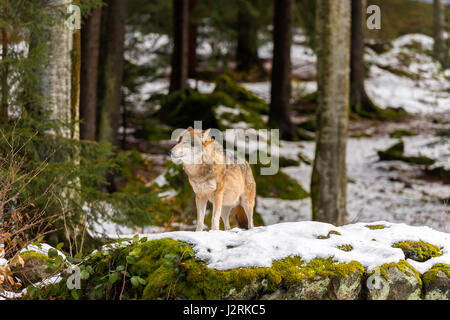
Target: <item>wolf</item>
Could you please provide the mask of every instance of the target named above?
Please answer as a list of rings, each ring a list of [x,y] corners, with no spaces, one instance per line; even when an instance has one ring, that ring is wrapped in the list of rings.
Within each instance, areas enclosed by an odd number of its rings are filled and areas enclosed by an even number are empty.
[[[230,217],[234,216],[240,228],[250,229],[254,227],[253,220],[253,212],[255,203],[256,185],[250,165],[243,159],[238,159],[229,152],[224,150],[222,146],[209,135],[211,129],[204,130],[188,127],[179,137],[176,145],[172,148],[170,153],[173,163],[182,164],[184,170],[195,193],[195,199],[197,210],[197,222],[196,231],[202,231],[204,227],[204,219],[208,200],[213,204],[211,230],[219,230],[220,217],[222,218],[225,230],[230,230]]]

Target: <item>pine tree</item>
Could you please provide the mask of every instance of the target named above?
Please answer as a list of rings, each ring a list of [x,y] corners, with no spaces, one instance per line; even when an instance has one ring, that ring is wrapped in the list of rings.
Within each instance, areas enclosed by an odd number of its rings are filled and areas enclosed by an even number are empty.
[[[80,117],[82,121],[80,125],[80,135],[81,139],[94,141],[96,137],[97,108],[98,96],[97,88],[99,71],[98,67],[99,59],[100,42],[101,20],[102,8],[99,7],[92,10],[92,11],[82,27],[81,34],[82,57],[81,62]]]
[[[273,44],[274,42],[271,82],[271,97],[269,121],[271,127],[280,129],[280,135],[282,139],[291,140],[296,136],[294,127],[290,119],[290,115],[291,79],[291,46],[293,29],[292,0],[275,0],[274,5],[274,17]]]
[[[347,181],[346,168],[346,143],[348,128],[350,83],[349,79],[350,67],[350,32],[351,4],[350,0],[318,0],[316,16],[317,48],[318,107],[317,114],[316,150],[311,182],[312,216],[313,220],[331,223],[338,225],[344,224],[346,212],[346,185]]]
[[[434,48],[434,54],[436,59],[445,67],[446,65],[446,61],[448,53],[446,52],[445,43],[443,35],[445,19],[445,6],[443,0],[433,0],[434,12],[433,26]]]
[[[104,42],[102,65],[102,73],[100,77],[101,95],[99,96],[100,102],[100,109],[97,133],[97,140],[101,142],[109,142],[114,145],[118,145],[119,140],[118,133],[120,122],[120,110],[122,95],[122,88],[124,61],[124,49],[125,31],[127,8],[127,0],[106,0],[107,7],[105,18],[105,28],[102,35]]]
[[[366,92],[364,82],[364,43],[363,20],[363,0],[351,0],[351,45],[351,72],[350,76],[351,84],[351,101],[352,111],[363,116],[377,113],[380,109],[371,101]]]
[[[170,81],[170,87],[169,91],[172,92],[178,90],[183,90],[187,88],[188,66],[188,0],[173,0],[173,49],[171,61],[171,68],[172,66]]]

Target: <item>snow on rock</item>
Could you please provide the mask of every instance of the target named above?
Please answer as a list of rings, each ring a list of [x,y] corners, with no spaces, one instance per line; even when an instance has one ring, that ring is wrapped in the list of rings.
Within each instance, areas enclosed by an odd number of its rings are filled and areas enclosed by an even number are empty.
[[[220,270],[225,270],[243,267],[270,267],[273,261],[283,259],[290,256],[299,256],[303,261],[308,262],[316,258],[326,259],[332,257],[337,263],[348,263],[352,261],[357,261],[370,271],[374,268],[387,263],[398,262],[406,257],[400,248],[392,248],[393,244],[400,241],[424,241],[440,247],[443,254],[438,257],[434,257],[424,262],[418,262],[407,259],[422,273],[428,270],[435,264],[450,264],[450,234],[437,231],[427,227],[417,227],[380,221],[372,223],[359,223],[336,227],[330,224],[318,222],[306,221],[285,223],[245,230],[236,228],[229,231],[212,231],[194,232],[180,231],[155,234],[139,235],[146,237],[150,240],[168,238],[192,244],[197,258],[206,262],[208,267]],[[343,251],[337,247],[343,245],[351,245],[353,249],[349,251]],[[383,225],[384,229],[369,229],[367,225]],[[340,234],[329,234],[330,231],[335,231]],[[329,235],[323,240],[317,237]]]

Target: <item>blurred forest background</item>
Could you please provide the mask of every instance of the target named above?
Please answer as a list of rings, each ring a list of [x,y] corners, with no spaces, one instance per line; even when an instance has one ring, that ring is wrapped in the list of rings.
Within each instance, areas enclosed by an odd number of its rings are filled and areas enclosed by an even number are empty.
[[[429,226],[448,232],[450,188],[450,90],[449,29],[450,5],[444,1],[382,0],[327,1],[323,0],[52,0],[0,0],[1,79],[0,88],[0,239],[5,257],[12,257],[29,243],[39,240],[64,249],[69,256],[81,256],[118,235],[192,229],[196,215],[193,192],[181,168],[171,163],[168,153],[174,142],[169,140],[173,129],[193,126],[194,120],[202,120],[204,129],[279,128],[282,141],[280,147],[280,170],[275,176],[260,176],[260,164],[252,166],[257,184],[256,225],[313,219],[340,225],[353,222],[383,220]],[[381,29],[368,30],[366,8],[376,4],[381,10]],[[67,22],[77,22],[67,8],[71,3],[81,9],[81,30],[69,28]]]

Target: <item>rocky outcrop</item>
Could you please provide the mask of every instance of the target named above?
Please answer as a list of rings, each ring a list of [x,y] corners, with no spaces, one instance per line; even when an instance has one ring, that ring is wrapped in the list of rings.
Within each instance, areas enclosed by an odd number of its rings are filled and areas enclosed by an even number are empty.
[[[207,267],[206,263],[197,258],[193,247],[186,243],[169,239],[161,239],[148,241],[135,239],[133,245],[123,243],[92,254],[80,265],[82,277],[81,289],[68,290],[65,279],[59,283],[30,293],[28,298],[84,299],[103,298],[118,299],[122,288],[124,288],[123,298],[144,299],[270,299],[321,300],[326,299],[349,300],[367,299],[371,300],[450,299],[450,265],[438,265],[421,275],[405,260],[376,267],[369,272],[358,262],[338,263],[331,258],[325,259],[314,259],[308,262],[302,261],[300,257],[289,257],[273,262],[272,267],[250,267],[227,270],[218,270]]]

